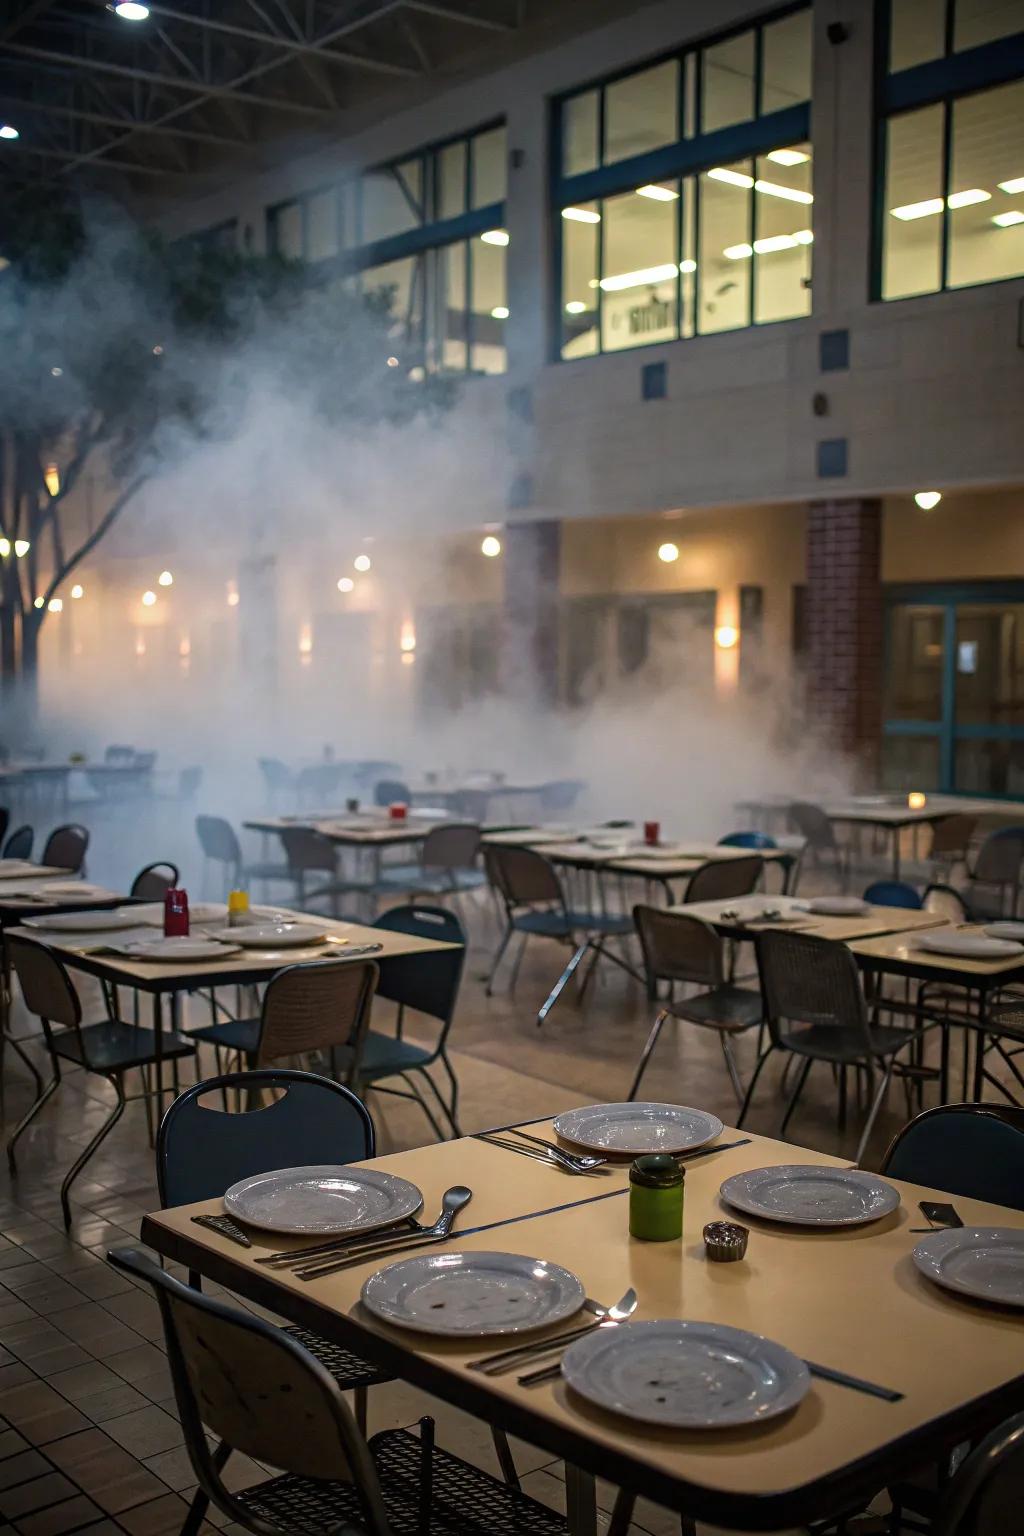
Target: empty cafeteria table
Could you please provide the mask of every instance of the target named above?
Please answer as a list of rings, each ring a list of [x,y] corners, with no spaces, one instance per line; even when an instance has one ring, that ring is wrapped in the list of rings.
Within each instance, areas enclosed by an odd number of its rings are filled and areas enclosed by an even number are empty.
[[[701,919],[711,924],[722,936],[735,939],[751,938],[768,929],[805,932],[818,937],[848,942],[878,934],[900,933],[943,926],[943,918],[931,912],[897,907],[871,906],[863,913],[833,915],[813,913],[808,908],[808,899],[755,894],[723,901],[709,901],[676,905],[672,911]],[[783,921],[764,916],[766,911],[781,914]]]

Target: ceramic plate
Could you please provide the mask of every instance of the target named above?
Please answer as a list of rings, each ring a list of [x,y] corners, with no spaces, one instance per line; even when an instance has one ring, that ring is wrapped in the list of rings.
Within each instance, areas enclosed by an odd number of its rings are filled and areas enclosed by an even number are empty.
[[[238,946],[203,937],[185,936],[174,936],[130,941],[117,946],[122,954],[136,960],[186,963],[237,957],[241,951]]]
[[[367,1309],[387,1321],[422,1332],[460,1337],[515,1334],[557,1323],[578,1313],[586,1297],[580,1279],[559,1265],[520,1255],[484,1251],[464,1253],[424,1253],[391,1265],[370,1277],[363,1286],[362,1300]]]
[[[1007,1306],[1024,1307],[1024,1230],[1009,1228],[964,1228],[936,1231],[922,1239],[913,1250],[913,1261],[920,1272],[944,1287],[975,1298]]]
[[[691,1150],[710,1142],[723,1131],[723,1123],[716,1116],[696,1109],[667,1104],[636,1102],[588,1106],[559,1115],[553,1122],[555,1131],[566,1140],[590,1149],[634,1156],[650,1153],[673,1153]]]
[[[190,922],[197,923],[223,921],[227,918],[228,909],[225,903],[198,901],[190,904],[189,908]],[[164,918],[164,907],[162,902],[143,903],[132,908],[134,919],[138,923],[162,925]]]
[[[301,923],[265,923],[216,930],[215,937],[248,948],[269,948],[302,947],[326,942],[327,934],[322,927]]]
[[[82,897],[82,899],[110,898],[116,895],[102,886],[79,881],[64,881],[43,880],[33,887],[33,893],[50,896],[58,896],[62,899]]]
[[[1024,941],[1024,921],[1002,920],[986,924],[983,931],[986,936],[1002,939]]]
[[[631,1323],[612,1328],[598,1328],[569,1347],[562,1360],[562,1375],[572,1389],[601,1408],[641,1422],[688,1429],[715,1428],[757,1422],[790,1410],[802,1400],[811,1385],[807,1365],[784,1347],[751,1332],[713,1323],[669,1320]]]
[[[226,1191],[223,1203],[230,1214],[256,1227],[287,1234],[325,1234],[361,1231],[389,1225],[415,1214],[423,1207],[422,1193],[409,1181],[377,1169],[324,1165],[273,1170],[241,1180]]]
[[[139,926],[132,909],[122,909],[86,911],[58,914],[47,914],[25,919],[25,926],[49,931],[78,933],[125,929]]]
[[[848,916],[864,915],[870,911],[869,903],[860,898],[849,896],[823,896],[807,901],[807,910],[815,915]]]
[[[880,1219],[900,1205],[900,1192],[873,1174],[852,1170],[804,1165],[780,1165],[751,1171],[730,1177],[720,1186],[720,1194],[726,1202],[737,1209],[769,1220],[801,1225],[824,1226],[856,1225]]]
[[[913,942],[916,948],[935,953],[971,959],[1007,959],[1017,956],[1024,956],[1024,943],[1003,938],[989,936],[983,933],[950,929],[927,931],[915,936]]]

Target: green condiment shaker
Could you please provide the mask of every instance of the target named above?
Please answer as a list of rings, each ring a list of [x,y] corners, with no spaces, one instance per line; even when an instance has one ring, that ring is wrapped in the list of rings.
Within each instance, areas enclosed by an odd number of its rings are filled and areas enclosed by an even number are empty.
[[[661,1241],[679,1239],[682,1233],[685,1171],[672,1156],[658,1154],[639,1156],[630,1167],[629,1231],[632,1236],[642,1240]]]

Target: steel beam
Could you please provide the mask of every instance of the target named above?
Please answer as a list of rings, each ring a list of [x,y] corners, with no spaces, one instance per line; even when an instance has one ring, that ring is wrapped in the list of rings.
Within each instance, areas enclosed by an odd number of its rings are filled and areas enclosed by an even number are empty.
[[[398,64],[393,61],[340,50],[324,46],[322,42],[310,42],[281,33],[271,33],[181,11],[155,2],[148,7],[153,15],[206,30],[284,50],[296,55],[312,57],[330,63],[362,68],[376,72],[408,77],[417,75],[421,72],[408,65]],[[378,13],[372,13],[359,25],[365,25],[377,18]]]
[[[515,30],[513,25],[485,15],[468,13],[454,7],[428,0],[403,0],[406,8],[420,13],[482,29],[503,33]]]
[[[244,148],[250,140],[208,132],[171,126],[158,128],[144,121],[137,121],[129,117],[107,114],[34,99],[29,100],[11,96],[0,96],[0,105],[12,112],[30,112],[93,123],[97,125],[179,138],[226,148]]]

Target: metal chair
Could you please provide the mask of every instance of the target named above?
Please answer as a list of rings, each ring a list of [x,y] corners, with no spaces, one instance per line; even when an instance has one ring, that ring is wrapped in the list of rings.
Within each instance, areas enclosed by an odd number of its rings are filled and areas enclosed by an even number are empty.
[[[83,1026],[79,997],[63,965],[47,947],[35,941],[12,937],[7,940],[12,967],[18,978],[27,1009],[40,1019],[54,1075],[10,1135],[7,1144],[7,1155],[12,1174],[16,1172],[15,1148],[20,1137],[62,1082],[62,1062],[103,1077],[115,1088],[116,1105],[62,1180],[60,1196],[65,1226],[71,1228],[69,1193],[72,1183],[123,1114],[127,1100],[124,1090],[124,1076],[131,1070],[149,1068],[161,1060],[170,1062],[176,1078],[178,1061],[195,1055],[195,1045],[187,1038],[169,1030],[160,1037],[152,1030],[111,1017],[93,1025]],[[150,1114],[149,1094],[143,1092],[148,1118]]]
[[[107,1257],[116,1268],[151,1285],[159,1305],[178,1412],[188,1453],[202,1494],[240,1527],[259,1536],[292,1536],[297,1531],[398,1536],[565,1536],[566,1519],[453,1455],[435,1449],[432,1420],[421,1420],[419,1438],[402,1429],[383,1430],[366,1443],[333,1377],[293,1336],[253,1315],[180,1283],[138,1250],[112,1250]],[[282,1470],[281,1474],[237,1493],[230,1490],[221,1475],[233,1451]],[[183,1530],[194,1533],[199,1521],[188,1520]],[[220,1442],[211,1451],[207,1430]]]
[[[15,830],[8,838],[3,848],[2,858],[11,859],[30,860],[34,841],[34,832],[32,826],[24,825]]]
[[[1024,1107],[978,1103],[943,1104],[919,1114],[900,1131],[888,1148],[879,1171],[898,1179],[946,1191],[951,1194],[1024,1210]]]
[[[932,841],[928,856],[932,866],[934,877],[944,876],[947,881],[958,864],[967,864],[970,844],[978,825],[978,816],[961,813],[954,813],[941,818],[932,824]]]
[[[10,813],[9,809],[0,807],[0,846],[2,846],[5,837],[10,823]]]
[[[816,866],[821,864],[822,855],[832,863],[840,882],[841,889],[846,890],[849,876],[849,851],[837,839],[832,821],[820,806],[807,802],[794,802],[789,806],[788,815],[790,826],[805,839],[805,854],[810,854]]]
[[[91,834],[86,827],[75,824],[67,824],[54,829],[47,839],[40,861],[42,865],[65,869],[75,873],[82,871]]]
[[[292,882],[292,875],[288,865],[266,862],[243,864],[241,847],[237,836],[229,822],[223,818],[209,815],[197,815],[196,829],[204,859],[203,889],[206,889],[209,867],[211,863],[224,865],[224,892],[239,886],[244,881],[260,881],[266,884],[273,881]]]
[[[573,809],[586,786],[585,781],[572,779],[553,781],[543,784],[539,796],[541,813],[545,815],[553,815],[567,812]]]
[[[296,791],[299,804],[306,807],[319,808],[328,807],[339,798],[346,770],[342,765],[328,762],[308,766],[300,770],[296,782]]]
[[[267,793],[268,803],[272,806],[276,805],[278,796],[291,794],[295,788],[295,782],[291,772],[284,762],[271,758],[258,758],[258,765]]]
[[[411,789],[404,782],[392,779],[382,779],[376,783],[373,796],[375,805],[382,807],[395,803],[411,804],[412,799]]]
[[[162,901],[167,890],[177,886],[179,879],[179,871],[176,865],[166,860],[145,866],[136,876],[132,883],[130,897],[148,901]]]
[[[813,1062],[822,1061],[837,1069],[839,1090],[839,1126],[845,1129],[848,1067],[865,1069],[871,1087],[878,1069],[882,1079],[873,1097],[855,1157],[861,1160],[893,1073],[896,1057],[938,1025],[929,1024],[906,1030],[871,1023],[855,958],[844,944],[802,933],[769,931],[758,934],[756,948],[770,1042],[756,1064],[737,1124],[744,1124],[762,1068],[777,1050],[803,1058],[779,1130],[783,1138]]]
[[[700,866],[690,877],[686,887],[685,902],[690,903],[730,899],[750,894],[756,889],[764,871],[764,860],[756,855],[748,858],[736,858],[713,860]]]
[[[454,896],[486,886],[487,878],[478,863],[481,846],[481,829],[478,823],[449,823],[432,828],[423,841],[420,864],[386,866],[375,886],[377,892],[399,892],[411,895]]]
[[[1022,866],[1024,862],[1024,827],[1016,826],[999,829],[989,834],[982,843],[973,864],[969,869],[967,903],[972,918],[979,920],[989,917],[1018,916]],[[997,894],[995,907],[975,899],[973,892],[977,886],[995,886]]]
[[[915,910],[921,910],[923,906],[922,896],[914,887],[905,882],[893,880],[882,880],[873,883],[866,888],[863,894],[863,900],[873,905],[893,907]]]
[[[295,885],[295,900],[301,908],[308,902],[325,898],[330,900],[332,915],[339,916],[338,899],[341,895],[367,889],[365,885],[339,879],[337,847],[328,837],[312,828],[298,827],[284,827],[278,834],[284,848],[289,874]],[[327,880],[311,889],[307,887],[307,876],[315,874],[327,875]]]
[[[1024,1498],[1024,1413],[1019,1413],[996,1428],[975,1447],[943,1490],[942,1504],[933,1527],[935,1536],[1019,1536]]]
[[[656,999],[659,982],[691,984],[703,989],[696,994],[675,1001],[673,994],[660,1007],[645,1044],[626,1099],[634,1100],[665,1021],[670,1018],[717,1031],[727,1068],[738,1102],[742,1103],[744,1092],[732,1049],[732,1037],[763,1022],[763,1006],[760,992],[736,986],[726,979],[723,942],[710,924],[692,916],[638,904],[632,912],[644,959],[649,995]]]
[[[931,884],[926,887],[922,897],[922,909],[943,917],[953,924],[967,921],[967,907],[961,894],[951,886],[940,884]]]

